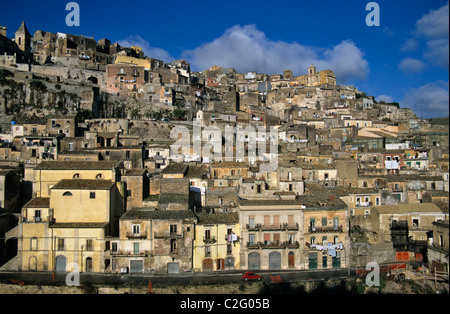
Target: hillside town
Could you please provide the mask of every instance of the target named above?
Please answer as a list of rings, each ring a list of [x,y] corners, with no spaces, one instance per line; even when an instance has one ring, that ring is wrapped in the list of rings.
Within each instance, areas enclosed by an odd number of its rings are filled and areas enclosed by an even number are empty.
[[[67,272],[75,263],[82,272],[117,274],[148,274],[219,273],[230,270],[279,270],[354,269],[374,262],[382,265],[415,264],[432,273],[449,271],[449,117],[427,119],[400,104],[380,101],[353,86],[340,85],[332,69],[321,69],[312,64],[301,73],[281,68],[279,74],[244,72],[214,65],[200,72],[192,72],[188,60],[158,60],[145,55],[140,47],[123,47],[108,40],[38,30],[32,35],[23,21],[13,35],[0,25],[0,270],[34,272],[44,271]]]

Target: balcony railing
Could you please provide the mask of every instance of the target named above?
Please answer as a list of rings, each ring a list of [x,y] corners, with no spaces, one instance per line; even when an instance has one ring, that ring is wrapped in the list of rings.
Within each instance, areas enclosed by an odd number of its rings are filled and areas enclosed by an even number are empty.
[[[129,239],[143,239],[147,238],[147,232],[145,231],[146,232],[141,232],[137,233],[129,232],[126,233],[126,237]]]
[[[247,242],[247,248],[250,249],[287,249],[285,248],[292,249],[299,248],[300,246],[299,242],[297,241],[293,242],[285,241],[272,241],[270,242]]]
[[[151,250],[144,250],[139,252],[129,251],[125,251],[122,250],[118,251],[109,251],[109,255],[111,256],[122,257],[132,257],[149,256],[153,255],[153,251]]]
[[[163,232],[159,233],[155,232],[154,234],[154,238],[167,238],[178,239],[183,238],[183,235],[178,233],[172,232]]]
[[[337,226],[327,226],[315,227],[309,226],[308,228],[308,232],[311,233],[318,233],[337,232],[343,232],[343,226],[341,225]]]
[[[203,241],[205,244],[209,244],[216,243],[216,239],[213,235],[213,237],[203,237]]]
[[[261,224],[251,225],[247,224],[246,227],[248,231],[271,231],[290,230],[299,230],[299,223],[291,224],[283,223],[285,224],[269,225],[265,225]]]
[[[239,242],[240,238],[241,237],[237,236],[233,239],[234,238],[230,235],[226,234],[225,237],[225,241],[229,243],[234,242]]]

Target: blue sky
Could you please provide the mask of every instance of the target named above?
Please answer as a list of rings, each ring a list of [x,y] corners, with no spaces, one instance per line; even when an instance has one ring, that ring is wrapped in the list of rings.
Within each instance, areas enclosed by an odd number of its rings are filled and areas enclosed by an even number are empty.
[[[80,7],[80,26],[68,27],[65,23],[67,1],[45,0],[39,2],[25,0],[4,4],[0,14],[0,25],[8,27],[8,37],[12,37],[23,19],[32,35],[36,30],[91,36],[98,40],[104,38],[126,45],[140,45],[148,56],[169,61],[183,58],[189,61],[194,71],[201,71],[213,65],[233,67],[239,72],[252,71],[271,74],[281,73],[286,69],[292,69],[295,75],[305,75],[307,67],[313,62],[319,70],[330,69],[336,73],[339,84],[351,84],[379,100],[399,102],[401,107],[409,107],[424,118],[448,116],[449,90],[449,11],[448,0],[383,0],[375,1],[380,6],[380,26],[367,26],[365,22],[369,0],[321,1],[279,0],[203,1],[103,1],[76,1]]]

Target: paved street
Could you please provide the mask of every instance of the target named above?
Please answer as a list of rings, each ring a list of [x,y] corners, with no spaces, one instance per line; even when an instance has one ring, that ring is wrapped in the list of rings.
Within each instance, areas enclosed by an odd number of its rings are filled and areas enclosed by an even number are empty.
[[[114,274],[92,273],[80,273],[80,284],[86,284],[109,285],[128,284],[132,285],[147,284],[151,280],[153,284],[163,283],[166,284],[216,284],[237,283],[242,282],[242,274],[246,271],[226,271],[218,273],[214,272],[208,273],[198,273],[194,274],[190,273],[173,275],[161,274],[150,275],[148,274]],[[257,271],[262,277],[262,282],[277,282],[280,278],[282,282],[291,282],[307,280],[312,280],[335,279],[348,276],[348,269],[330,269],[328,270],[313,270],[303,271],[299,270],[293,271]],[[0,280],[7,281],[11,279],[20,280],[26,283],[32,283],[49,284],[54,282],[64,284],[68,273],[36,272],[26,272],[2,271],[0,274]]]

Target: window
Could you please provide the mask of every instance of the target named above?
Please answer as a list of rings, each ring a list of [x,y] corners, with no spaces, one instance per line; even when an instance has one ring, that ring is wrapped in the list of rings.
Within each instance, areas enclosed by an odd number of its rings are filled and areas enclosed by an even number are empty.
[[[73,194],[71,192],[67,191],[63,193],[63,196],[73,196]]]
[[[133,245],[134,253],[135,255],[139,254],[139,242],[134,242]]]
[[[172,224],[171,226],[170,224],[170,234],[176,234],[177,232],[177,226],[176,224]]]
[[[132,226],[132,230],[133,234],[140,234],[140,225],[136,224],[133,224]]]
[[[327,219],[328,218],[324,217],[322,219],[322,226],[325,227],[327,226]]]
[[[96,197],[96,193],[94,192],[90,192],[90,199],[95,199]]]
[[[30,246],[30,250],[37,250],[38,248],[38,239],[36,238],[31,238]]]
[[[112,242],[111,245],[111,251],[113,252],[117,252],[118,250],[118,243],[116,242]]]
[[[211,256],[211,247],[209,246],[205,246],[205,257],[207,257]]]
[[[413,227],[417,227],[415,228],[419,227],[419,219],[412,219],[412,223]]]
[[[96,175],[96,179],[102,179],[103,177],[101,173],[100,173]]]
[[[205,229],[205,239],[207,240],[211,238],[211,232],[208,228],[206,231]]]
[[[264,243],[265,245],[269,245],[270,243],[270,233],[264,233],[263,235],[264,239]]]
[[[79,173],[75,173],[73,176],[73,179],[77,179],[80,178],[80,174]]]
[[[37,222],[41,221],[41,210],[35,210],[34,215],[36,223]]]
[[[93,240],[91,239],[87,239],[86,242],[86,251],[93,251]]]
[[[312,231],[315,231],[315,218],[310,218],[310,227]]]
[[[219,198],[219,204],[222,205],[224,204],[224,202],[223,198]]]
[[[249,228],[254,228],[255,226],[255,218],[253,217],[249,217]]]
[[[255,243],[255,234],[249,234],[249,245],[254,245]]]
[[[339,242],[339,236],[334,236],[334,244],[338,244]]]
[[[65,248],[64,243],[64,239],[58,239],[57,244],[57,249],[60,251],[64,251]]]

